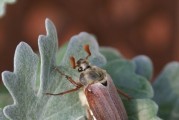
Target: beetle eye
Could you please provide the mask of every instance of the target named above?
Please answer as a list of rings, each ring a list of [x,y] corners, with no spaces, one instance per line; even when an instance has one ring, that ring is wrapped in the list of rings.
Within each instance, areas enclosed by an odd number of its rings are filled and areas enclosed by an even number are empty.
[[[82,72],[83,71],[82,67],[79,67],[78,70],[78,72]]]

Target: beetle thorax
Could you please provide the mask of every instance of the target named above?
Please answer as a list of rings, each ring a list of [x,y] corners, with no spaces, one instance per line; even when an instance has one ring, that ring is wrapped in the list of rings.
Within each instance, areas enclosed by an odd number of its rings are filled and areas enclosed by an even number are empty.
[[[86,71],[81,72],[79,80],[80,80],[81,84],[85,85],[85,86],[90,84],[98,82],[102,83],[107,80],[105,79],[106,75],[105,72],[106,74],[106,72],[100,68],[99,68],[96,66],[89,66],[91,67],[85,70]]]

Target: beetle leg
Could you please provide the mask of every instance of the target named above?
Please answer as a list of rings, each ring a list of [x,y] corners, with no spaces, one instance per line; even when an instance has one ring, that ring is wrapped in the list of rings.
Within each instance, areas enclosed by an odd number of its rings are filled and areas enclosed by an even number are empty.
[[[54,95],[54,96],[58,95],[62,95],[73,92],[79,90],[82,86],[83,85],[79,86],[76,86],[76,88],[72,89],[59,93],[55,94],[51,93],[44,93],[47,95]]]
[[[117,92],[129,100],[133,98],[126,93],[119,89],[117,89]]]
[[[75,87],[76,88],[72,89],[59,93],[55,94],[51,93],[44,93],[47,95],[54,95],[54,96],[58,95],[62,95],[76,91],[80,89],[83,85],[77,82],[76,82],[69,76],[60,71],[57,67],[54,67],[54,71],[55,70],[63,76],[65,76],[67,80],[75,86]]]
[[[73,80],[72,77],[71,77],[67,75],[61,71],[56,67],[54,69],[63,76],[65,76],[66,79],[75,86],[78,87],[76,86],[81,86],[81,84]]]

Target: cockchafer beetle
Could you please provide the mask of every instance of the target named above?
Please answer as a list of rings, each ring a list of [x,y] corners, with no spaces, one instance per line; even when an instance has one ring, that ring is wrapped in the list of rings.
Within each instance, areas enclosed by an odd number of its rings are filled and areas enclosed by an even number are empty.
[[[51,93],[46,93],[46,95],[62,95],[76,91],[82,88],[84,90],[79,93],[79,96],[83,106],[85,106],[87,111],[87,119],[90,120],[128,120],[127,114],[121,99],[118,94],[119,93],[129,99],[131,98],[126,94],[120,90],[116,88],[109,74],[104,70],[94,65],[91,65],[88,61],[88,59],[91,55],[89,45],[84,45],[84,49],[88,55],[83,59],[79,59],[76,63],[74,56],[70,57],[70,61],[72,68],[76,69],[77,67],[79,74],[80,72],[79,82],[74,81],[71,77],[65,74],[57,68],[55,68],[61,75],[65,76],[68,81],[72,83],[75,87],[74,89],[69,90],[59,93],[55,94]]]

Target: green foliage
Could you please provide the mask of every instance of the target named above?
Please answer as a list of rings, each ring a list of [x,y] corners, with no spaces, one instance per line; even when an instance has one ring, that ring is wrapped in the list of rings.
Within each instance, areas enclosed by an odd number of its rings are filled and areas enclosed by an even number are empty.
[[[104,68],[111,76],[115,83],[118,88],[124,91],[134,98],[131,100],[123,100],[125,106],[130,120],[156,120],[160,119],[157,116],[158,107],[155,102],[149,99],[153,97],[153,90],[148,80],[152,76],[151,64],[148,60],[139,58],[142,62],[136,62],[136,59],[130,61],[123,58],[116,50],[109,48],[103,48],[99,49],[98,44],[93,36],[89,34],[84,32],[71,38],[69,42],[68,46],[62,47],[58,53],[56,53],[58,49],[58,43],[57,39],[56,30],[52,22],[47,19],[46,24],[47,36],[41,35],[39,38],[40,64],[40,71],[38,73],[39,58],[26,43],[22,42],[17,46],[15,54],[14,63],[14,71],[12,72],[6,71],[2,73],[3,82],[6,87],[10,93],[13,99],[14,103],[5,107],[2,115],[2,109],[0,112],[0,117],[2,120],[6,119],[19,120],[73,120],[84,119],[85,113],[85,109],[82,107],[78,97],[78,92],[68,94],[61,96],[50,96],[43,94],[47,92],[53,93],[57,93],[74,88],[69,82],[54,69],[54,67],[58,67],[60,70],[69,75],[74,79],[78,81],[79,75],[76,70],[72,69],[69,63],[69,57],[74,56],[76,60],[83,58],[87,55],[86,54],[83,49],[84,44],[89,44],[92,55],[89,59],[90,62],[95,65]],[[40,81],[38,86],[37,82],[38,78],[40,72]],[[142,66],[143,62],[147,65]]]
[[[116,49],[108,47],[100,47],[100,53],[102,53],[106,58],[107,62],[114,61],[112,60],[118,59],[122,59],[122,56]]]
[[[144,77],[148,80],[151,80],[153,73],[153,66],[151,61],[150,58],[146,57],[148,56],[141,55],[139,56],[138,56],[134,58],[133,58],[132,62],[135,64],[135,73]]]
[[[178,120],[179,118],[179,63],[177,62],[173,62],[168,64],[157,78],[153,84],[153,89],[154,87],[155,93],[154,98],[153,98],[159,106],[159,116],[164,119],[167,120]]]
[[[156,103],[149,99],[133,99],[135,100],[128,101],[124,101],[125,105],[126,105],[126,109],[129,116],[129,120],[162,120],[156,116],[156,115],[158,111],[158,107]]]
[[[14,0],[0,0],[0,17],[4,15],[5,11],[5,7],[7,3],[9,4],[10,3],[14,3],[16,1]]]
[[[152,87],[146,78],[135,73],[135,64],[134,66],[133,62],[123,59],[119,60],[115,60],[111,62],[107,62],[109,63],[104,67],[111,76],[116,86],[120,89],[124,91],[129,95],[135,98],[152,98],[153,96],[153,91]]]

